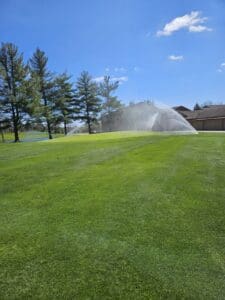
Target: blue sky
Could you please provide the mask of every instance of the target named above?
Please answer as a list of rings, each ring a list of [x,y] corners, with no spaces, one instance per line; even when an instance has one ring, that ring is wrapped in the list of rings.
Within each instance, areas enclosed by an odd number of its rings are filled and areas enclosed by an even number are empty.
[[[122,81],[117,94],[123,102],[151,99],[157,100],[173,106],[181,104],[192,107],[196,101],[201,103],[206,101],[225,102],[225,1],[220,0],[107,0],[10,0],[0,0],[1,17],[0,22],[0,41],[16,43],[24,54],[25,59],[29,58],[37,46],[46,52],[49,58],[49,67],[52,71],[59,72],[67,71],[72,74],[74,82],[82,70],[88,70],[98,81],[105,73]]]

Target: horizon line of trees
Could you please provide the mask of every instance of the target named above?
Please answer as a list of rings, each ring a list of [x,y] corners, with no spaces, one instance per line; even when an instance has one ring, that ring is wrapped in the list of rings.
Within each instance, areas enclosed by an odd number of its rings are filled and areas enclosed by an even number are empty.
[[[71,83],[71,76],[65,72],[61,74],[56,74],[49,70],[48,65],[48,58],[42,49],[37,48],[30,59],[25,63],[23,55],[15,44],[9,43],[2,43],[0,49],[0,131],[4,141],[3,131],[11,128],[14,134],[14,142],[20,142],[19,134],[20,130],[30,124],[36,124],[47,129],[49,139],[52,139],[52,133],[57,126],[63,126],[65,136],[68,131],[68,125],[75,121],[82,121],[87,126],[89,134],[93,132],[93,127],[98,121],[101,114],[109,113],[116,110],[123,105],[114,94],[120,82],[111,80],[110,76],[105,76],[103,81],[97,84],[92,77],[86,70],[82,72],[75,83]]]
[[[193,110],[199,110],[210,107],[210,106],[217,105],[224,105],[223,102],[217,101],[219,102],[206,101],[204,102],[201,104],[200,105],[197,101],[195,104],[193,108]]]

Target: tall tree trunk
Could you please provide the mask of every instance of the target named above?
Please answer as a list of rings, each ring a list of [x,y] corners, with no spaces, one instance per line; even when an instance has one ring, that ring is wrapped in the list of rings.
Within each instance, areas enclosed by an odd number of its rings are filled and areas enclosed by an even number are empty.
[[[47,118],[47,127],[48,131],[49,139],[52,139],[51,128],[49,120]]]
[[[20,140],[19,141],[18,125],[18,117],[16,116],[15,109],[13,103],[11,103],[12,116],[13,120],[13,126],[14,138],[14,142],[19,142]]]
[[[64,134],[67,135],[67,124],[65,118],[64,121]]]
[[[46,117],[47,127],[49,138],[50,139],[52,139],[51,126],[50,122],[47,116]],[[44,101],[44,106],[47,107],[47,101],[45,93],[43,86],[42,84],[42,91],[41,89]]]
[[[15,120],[15,124],[13,121],[14,125],[14,142],[18,142],[21,140],[19,140],[18,125],[16,121]]]
[[[91,128],[91,120],[90,119],[88,106],[87,104],[86,111],[86,115],[87,119],[88,131],[90,135],[92,133]]]
[[[18,127],[20,118],[19,117],[19,113],[17,105],[16,106],[16,129],[15,142],[19,142],[19,128]]]
[[[19,114],[17,104],[12,103],[11,105],[12,107],[13,116],[14,134],[14,142],[19,142],[18,124],[19,120]],[[15,101],[16,97],[16,87],[15,83],[14,68],[14,64],[12,63],[11,66],[12,84],[10,84],[11,90],[12,88],[12,93]],[[11,63],[12,61],[13,62],[13,58],[11,56]]]
[[[14,138],[14,142],[19,142],[20,140],[19,141],[18,123],[19,119],[18,110],[16,111],[16,109],[14,103],[12,98],[10,102],[12,115],[13,126]],[[12,94],[15,100],[16,98],[15,82],[14,79],[14,68],[13,63],[11,67],[12,82],[11,82],[8,68],[5,65],[5,69],[7,74],[7,80],[9,89]],[[15,113],[17,112],[17,114]],[[12,61],[12,58],[11,59]]]
[[[91,130],[90,117],[87,118],[88,130],[89,134],[93,133],[92,132]]]

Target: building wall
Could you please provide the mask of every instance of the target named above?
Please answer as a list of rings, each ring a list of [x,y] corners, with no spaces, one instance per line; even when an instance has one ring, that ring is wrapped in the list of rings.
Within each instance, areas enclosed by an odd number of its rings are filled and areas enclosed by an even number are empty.
[[[220,118],[222,119],[214,119],[196,120],[188,120],[191,124],[196,130],[225,130],[225,118]]]

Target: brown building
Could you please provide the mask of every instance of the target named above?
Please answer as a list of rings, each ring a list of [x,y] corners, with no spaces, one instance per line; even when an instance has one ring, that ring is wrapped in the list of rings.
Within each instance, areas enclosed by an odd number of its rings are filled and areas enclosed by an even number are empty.
[[[185,107],[181,106],[174,107],[174,109],[180,113],[183,117],[185,117],[196,130],[205,130],[220,131],[225,130],[225,105],[211,105],[206,107],[199,110],[192,111]]]

